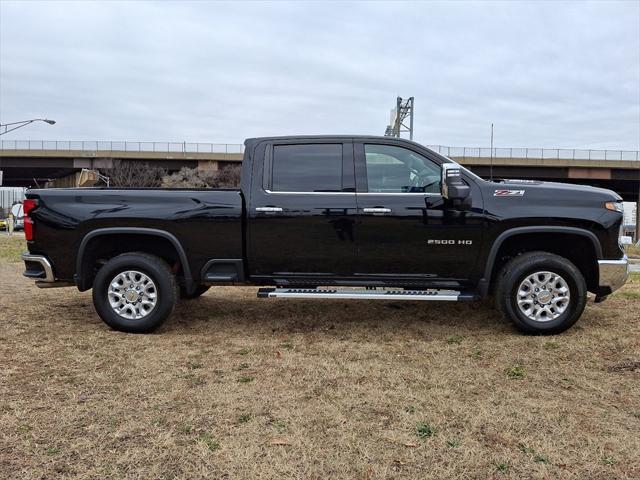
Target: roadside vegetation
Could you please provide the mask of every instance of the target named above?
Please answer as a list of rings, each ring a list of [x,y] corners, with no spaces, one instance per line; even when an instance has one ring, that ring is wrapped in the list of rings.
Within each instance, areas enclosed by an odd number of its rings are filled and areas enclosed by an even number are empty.
[[[217,287],[198,300],[181,302],[171,320],[155,335],[129,335],[108,330],[92,310],[91,293],[68,289],[37,289],[22,273],[18,256],[24,249],[24,238],[0,236],[0,400],[0,478],[143,478],[414,479],[473,478],[640,479],[640,275],[634,274],[628,284],[602,304],[589,304],[579,324],[564,334],[550,337],[523,336],[485,304],[432,304],[401,302],[258,300],[254,288]]]
[[[104,176],[109,177],[110,187],[126,187],[149,188],[157,187],[168,188],[239,188],[241,175],[241,168],[239,164],[228,165],[218,170],[204,170],[184,167],[178,171],[170,174],[166,169],[152,165],[147,162],[123,160],[114,161],[113,168],[101,172]]]
[[[162,187],[167,188],[240,188],[241,167],[238,165],[233,165],[217,170],[200,170],[193,168],[183,168],[179,171],[170,175],[164,176],[162,180]]]
[[[110,187],[151,187],[174,188],[240,188],[241,165],[237,164],[224,166],[218,170],[200,170],[196,168],[183,167],[179,171],[169,174],[166,169],[152,165],[147,162],[120,160],[114,162],[113,168],[99,172],[109,178]]]

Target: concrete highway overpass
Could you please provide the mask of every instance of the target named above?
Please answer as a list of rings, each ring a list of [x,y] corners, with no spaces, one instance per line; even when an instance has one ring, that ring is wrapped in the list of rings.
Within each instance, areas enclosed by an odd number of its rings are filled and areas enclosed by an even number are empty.
[[[453,159],[482,177],[531,179],[580,184],[602,187],[616,191],[627,201],[637,202],[640,197],[640,151],[564,149],[515,148],[494,148],[493,152],[488,148],[450,147],[444,146],[429,146],[434,150]]]
[[[4,173],[4,186],[32,187],[48,183],[53,186],[74,186],[77,173],[84,168],[108,171],[117,160],[145,161],[164,168],[171,173],[184,167],[214,170],[229,164],[241,164],[243,156],[243,145],[235,144],[152,142],[71,141],[0,141],[0,168]]]
[[[241,163],[243,146],[238,144],[87,141],[82,142],[54,141],[1,141],[0,146],[0,168],[4,173],[4,186],[31,186],[42,185],[51,180],[55,180],[52,184],[58,186],[74,186],[77,172],[84,168],[109,170],[115,160],[134,160],[147,161],[175,172],[183,167],[206,169],[218,169],[226,165]],[[640,193],[640,155],[638,151],[521,148],[483,148],[430,146],[435,150],[454,159],[484,178],[488,178],[493,170],[493,178],[514,178],[548,180],[597,186],[611,189],[621,194],[626,201],[638,201]]]

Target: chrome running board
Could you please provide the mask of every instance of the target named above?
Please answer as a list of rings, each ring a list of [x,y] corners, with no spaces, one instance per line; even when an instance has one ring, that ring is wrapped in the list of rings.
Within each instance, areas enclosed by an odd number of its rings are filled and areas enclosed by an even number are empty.
[[[453,290],[438,290],[434,289],[426,290],[378,289],[354,289],[347,288],[341,289],[319,288],[315,289],[293,288],[261,288],[258,292],[258,298],[297,298],[352,299],[396,300],[435,301],[463,301],[472,300],[475,298],[473,294],[461,292]]]

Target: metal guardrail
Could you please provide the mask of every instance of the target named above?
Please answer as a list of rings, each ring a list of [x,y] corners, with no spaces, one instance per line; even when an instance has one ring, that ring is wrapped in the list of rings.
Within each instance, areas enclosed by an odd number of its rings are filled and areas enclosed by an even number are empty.
[[[1,140],[0,145],[0,150],[36,150],[71,151],[108,151],[178,153],[234,153],[239,154],[244,152],[244,144],[229,144],[178,142],[82,141],[11,140]],[[448,157],[469,158],[520,158],[580,160],[613,160],[640,161],[640,151],[624,150],[541,148],[499,148],[469,147],[457,147],[438,145],[429,145],[428,147]]]
[[[122,141],[57,141],[35,140],[1,140],[0,145],[0,150],[25,150],[76,151],[109,151],[176,153],[244,153],[244,144],[225,144],[182,142],[154,142]]]
[[[576,160],[611,160],[634,161],[640,160],[640,152],[628,150],[607,150],[585,149],[568,149],[558,148],[554,149],[542,148],[499,148],[469,147],[454,147],[438,145],[429,145],[428,147],[443,155],[450,157],[465,158],[492,158],[551,159]]]

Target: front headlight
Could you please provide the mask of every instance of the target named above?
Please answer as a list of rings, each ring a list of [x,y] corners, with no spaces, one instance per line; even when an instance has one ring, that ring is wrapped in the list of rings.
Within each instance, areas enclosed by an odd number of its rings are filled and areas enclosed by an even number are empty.
[[[612,201],[610,202],[606,202],[604,206],[605,206],[605,208],[609,210],[614,211],[621,213],[623,213],[623,206],[622,201]]]

